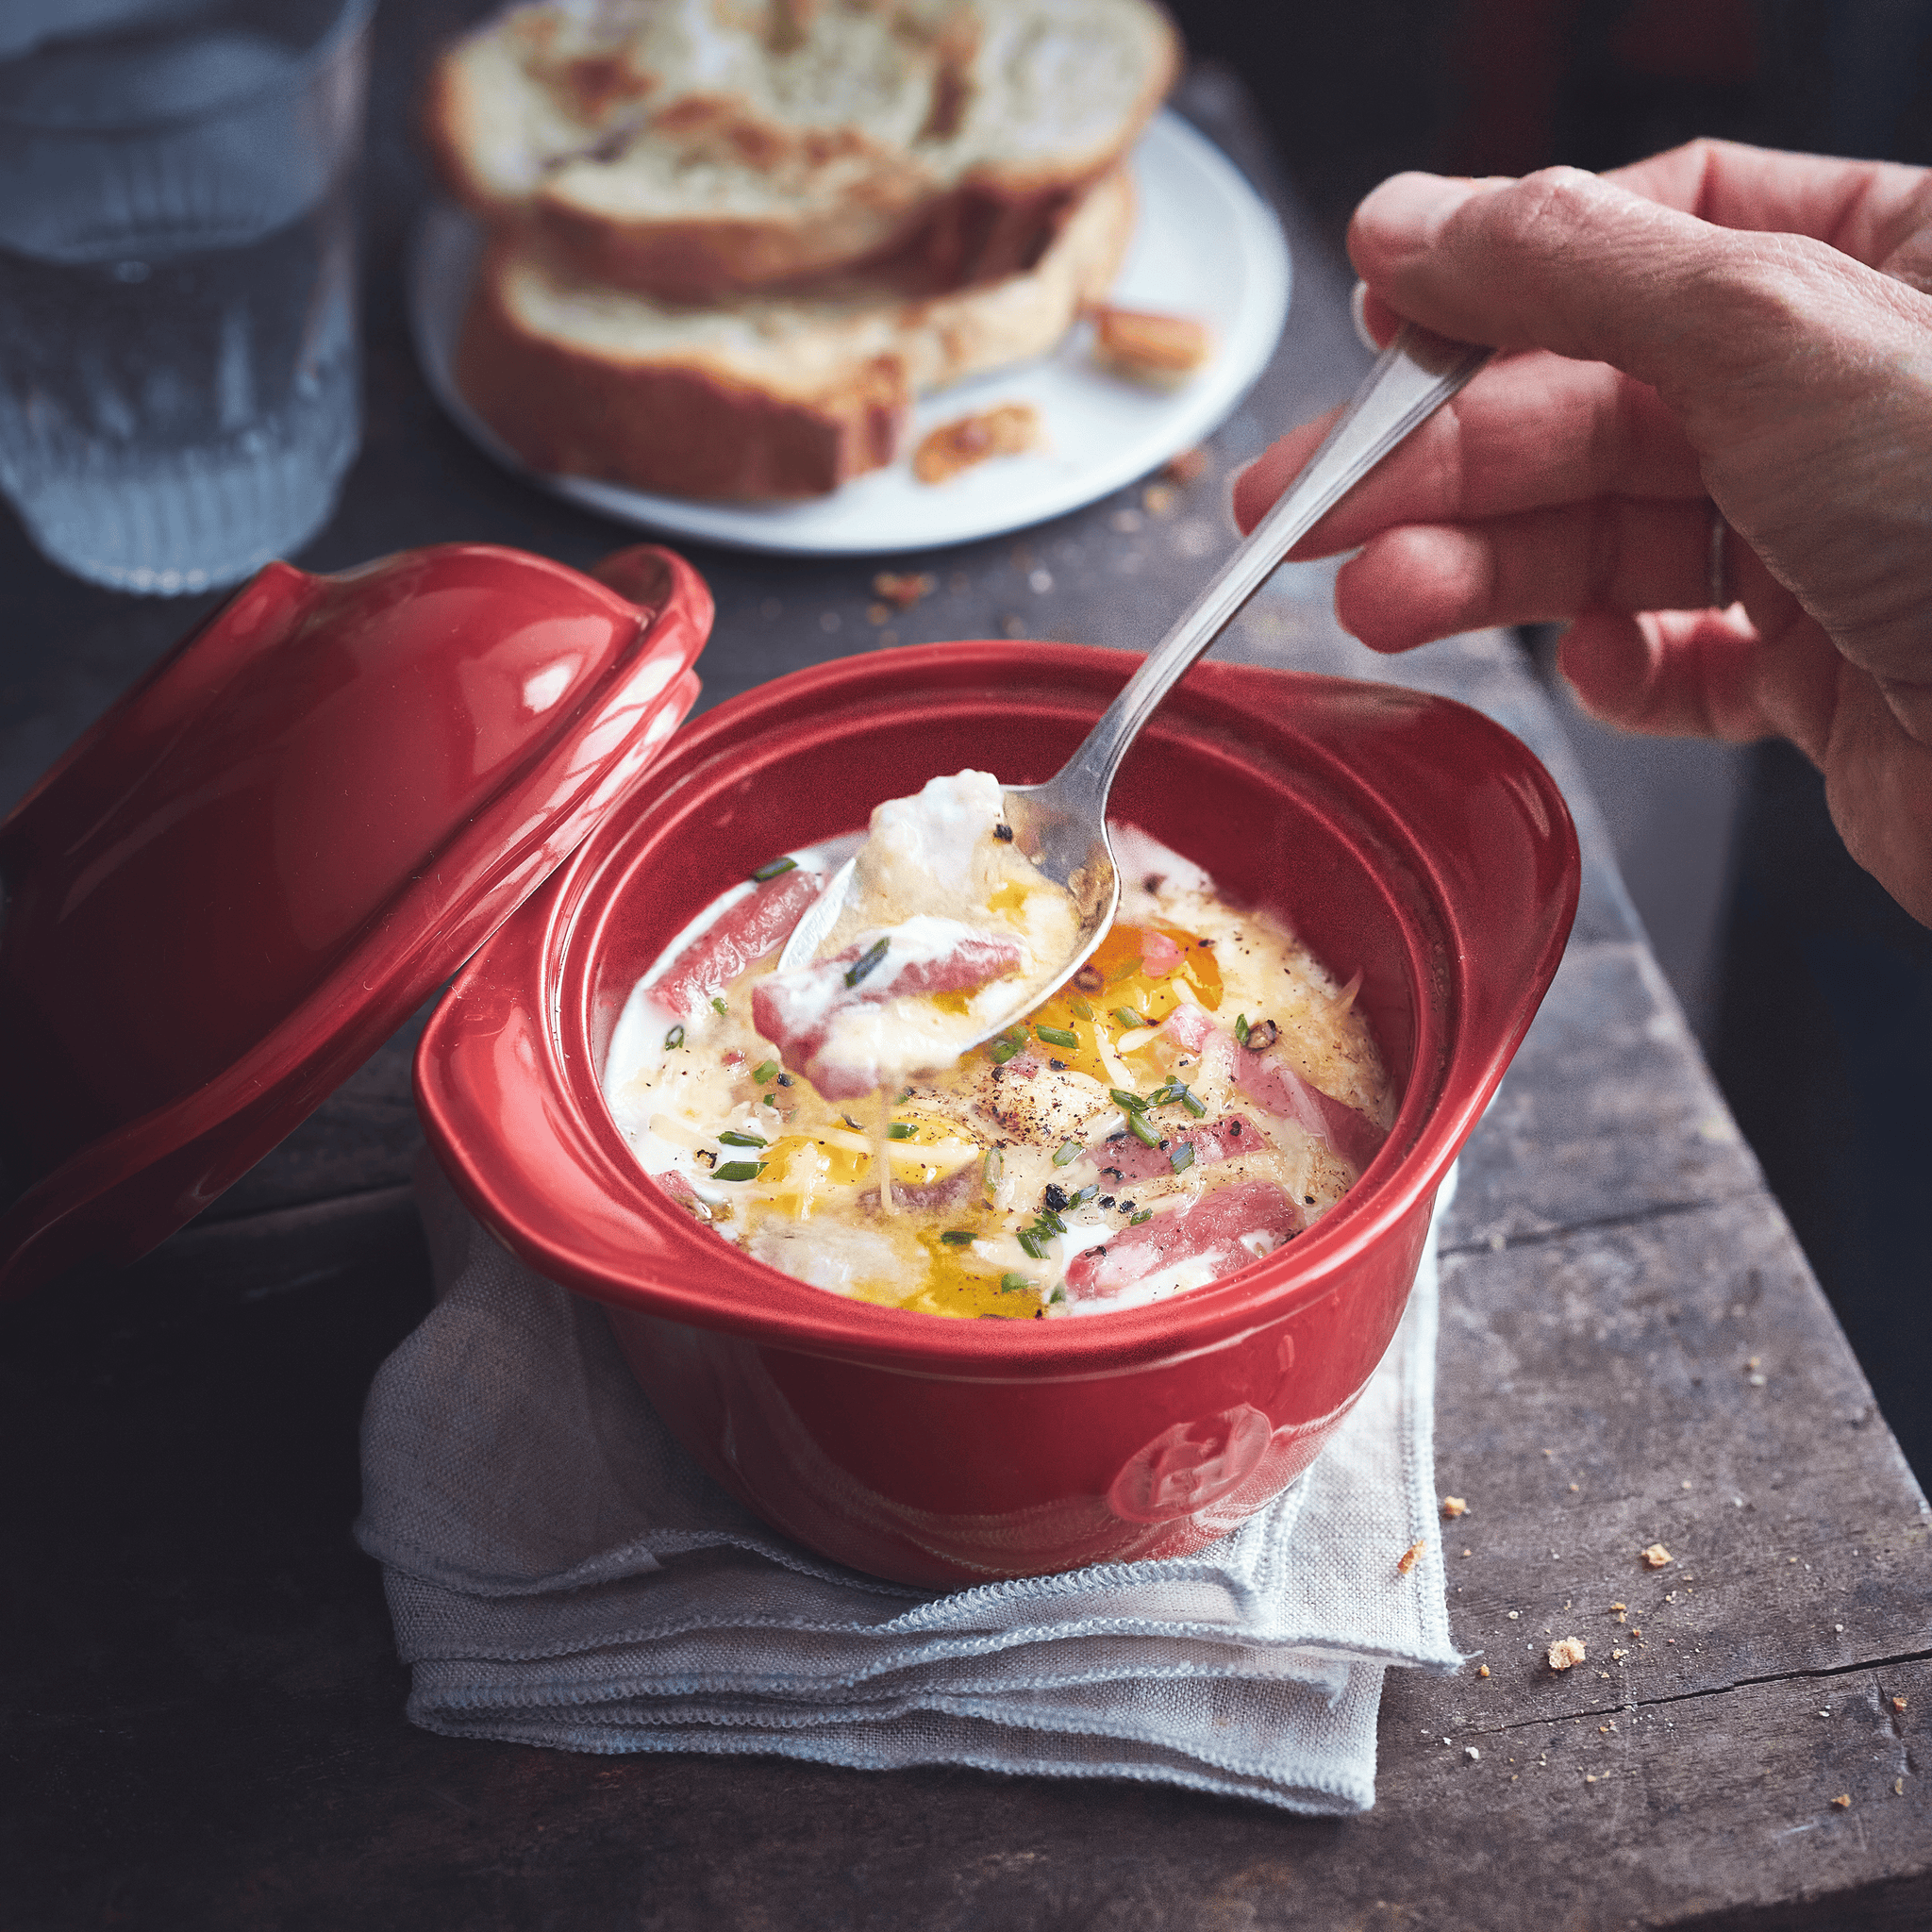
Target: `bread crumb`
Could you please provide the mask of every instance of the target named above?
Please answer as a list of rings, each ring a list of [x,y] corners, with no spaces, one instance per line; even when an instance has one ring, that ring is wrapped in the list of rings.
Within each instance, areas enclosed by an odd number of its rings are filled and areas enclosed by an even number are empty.
[[[1894,1779],[1893,1794],[1903,1796],[1904,1792],[1904,1785],[1903,1776]]]
[[[1893,1694],[1890,1700],[1893,1712],[1902,1713],[1908,1707],[1908,1698],[1903,1694]]]
[[[937,426],[922,440],[912,455],[912,472],[921,484],[937,485],[950,480],[966,469],[994,457],[1020,454],[1038,447],[1043,440],[1040,412],[1030,404],[1008,403]]]
[[[1852,1800],[1849,1793],[1840,1793],[1830,1801],[1833,1807],[1841,1809],[1849,1809],[1852,1804]]]
[[[1178,496],[1177,491],[1171,485],[1158,483],[1149,486],[1142,491],[1142,506],[1148,513],[1158,517],[1164,516],[1171,511]]]
[[[1161,473],[1164,478],[1184,489],[1197,481],[1207,469],[1208,458],[1205,449],[1194,447],[1176,453],[1163,466]]]
[[[1627,1611],[1627,1605],[1621,1601],[1610,1603],[1608,1611],[1621,1617]]]
[[[1483,1679],[1488,1679],[1491,1675],[1490,1667],[1484,1664],[1478,1666],[1476,1676]]]
[[[1596,1774],[1586,1773],[1584,1778],[1585,1784],[1593,1784],[1598,1781]]]
[[[1650,1569],[1657,1570],[1668,1566],[1673,1560],[1671,1554],[1662,1542],[1656,1542],[1641,1551],[1641,1560]]]
[[[1478,1747],[1472,1745],[1464,1745],[1464,1757],[1473,1762],[1480,1760],[1481,1753]]]
[[[1567,1637],[1553,1642],[1547,1651],[1547,1659],[1551,1670],[1566,1671],[1587,1659],[1587,1650],[1583,1641],[1574,1637]]]
[[[1580,1486],[1574,1482],[1568,1485],[1568,1491],[1573,1494],[1580,1492]]]
[[[872,586],[874,596],[902,611],[937,591],[937,578],[930,573],[907,573],[880,572],[874,575]]]
[[[1094,326],[1094,358],[1113,373],[1157,387],[1173,388],[1182,384],[1207,362],[1213,351],[1213,336],[1206,325],[1194,317],[1095,305],[1088,310]]]
[[[1457,1496],[1446,1495],[1441,1498],[1441,1508],[1443,1519],[1453,1520],[1461,1517],[1467,1512],[1469,1506],[1466,1499]]]
[[[1413,1570],[1425,1549],[1425,1540],[1417,1540],[1398,1558],[1395,1566],[1398,1574],[1406,1576]]]
[[[1621,1661],[1629,1654],[1626,1650],[1614,1647],[1610,1655],[1613,1661]]]

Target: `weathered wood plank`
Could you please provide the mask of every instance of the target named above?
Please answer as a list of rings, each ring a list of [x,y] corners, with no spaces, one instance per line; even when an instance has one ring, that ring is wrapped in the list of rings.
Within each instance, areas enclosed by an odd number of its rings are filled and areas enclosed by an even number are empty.
[[[1496,1244],[1598,1223],[1751,1195],[1763,1197],[1763,1176],[1740,1136],[1647,947],[1639,941],[1573,941],[1550,992],[1462,1159],[1459,1189],[1443,1234],[1449,1248]]]
[[[1837,1894],[1889,1879],[1894,1905],[1908,1892],[1922,1925],[1932,1913],[1932,1799],[1920,1736],[1932,1708],[1932,1666],[1922,1658],[1807,1677],[1724,1687],[1665,1702],[1548,1721],[1421,1740],[1433,1713],[1399,1683],[1384,1695],[1385,1805],[1364,1840],[1377,1840],[1376,1890],[1414,1908],[1432,1928],[1534,1925],[1555,1931],[1688,1924],[1722,1909],[1744,1924],[1758,1907],[1810,1905],[1786,1923],[1850,1929],[1863,1923]],[[1457,1822],[1405,1856],[1398,1821],[1404,1813]],[[1388,1746],[1411,1724],[1417,1747]]]
[[[1689,1694],[1752,1678],[1833,1669],[1928,1648],[1932,1559],[1924,1501],[1875,1410],[1864,1377],[1817,1292],[1789,1230],[1767,1197],[1757,1196],[1502,1250],[1445,1257],[1439,1391],[1441,1487],[1474,1506],[1448,1532],[1452,1627],[1465,1651],[1481,1651],[1491,1679],[1459,1678],[1436,1694],[1443,1729]],[[1587,1640],[1590,1663],[1559,1675],[1542,1662],[1548,1642],[1572,1634]],[[1649,1570],[1639,1553],[1661,1543],[1673,1556],[1668,1568]]]

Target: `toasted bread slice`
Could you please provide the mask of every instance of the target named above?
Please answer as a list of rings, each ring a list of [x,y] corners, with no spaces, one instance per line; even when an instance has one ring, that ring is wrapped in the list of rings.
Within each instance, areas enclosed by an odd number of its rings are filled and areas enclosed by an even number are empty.
[[[941,287],[994,279],[1035,263],[1084,192],[1121,159],[1173,82],[1178,40],[1155,0],[608,0],[579,7],[549,3],[518,8],[448,50],[434,70],[425,102],[425,128],[451,190],[489,219],[529,215],[585,275],[669,299],[705,301],[894,258],[913,261]]]
[[[767,500],[819,495],[897,457],[914,396],[1049,350],[1115,275],[1133,224],[1133,196],[1125,170],[1114,170],[1085,197],[1035,269],[974,288],[938,293],[912,284],[908,270],[854,275],[807,295],[748,296],[712,307],[680,306],[604,286],[558,262],[538,237],[500,235],[482,262],[458,354],[457,382],[476,411],[527,463],[543,472],[604,477],[658,492],[709,499]]]

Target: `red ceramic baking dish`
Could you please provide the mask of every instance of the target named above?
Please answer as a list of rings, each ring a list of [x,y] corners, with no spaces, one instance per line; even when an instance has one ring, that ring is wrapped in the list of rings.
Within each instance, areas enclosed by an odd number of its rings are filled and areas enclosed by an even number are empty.
[[[719,891],[786,848],[862,828],[874,804],[970,765],[1024,784],[1055,772],[1122,684],[1132,661],[1116,653],[1039,642],[988,641],[875,653],[780,678],[683,727],[639,787],[473,958],[432,1019],[417,1057],[418,1100],[431,1141],[461,1194],[505,1244],[546,1275],[601,1302],[636,1376],[680,1440],[720,1483],[771,1523],[824,1554],[881,1575],[933,1586],[1189,1552],[1222,1534],[1303,1472],[1358,1396],[1391,1340],[1413,1281],[1438,1186],[1496,1086],[1555,972],[1576,904],[1575,836],[1555,784],[1517,740],[1466,707],[1402,691],[1246,666],[1198,665],[1168,699],[1123,767],[1113,808],[1210,870],[1229,895],[1282,912],[1338,974],[1353,974],[1403,1097],[1393,1132],[1355,1191],[1310,1231],[1226,1281],[1154,1307],[1058,1321],[952,1320],[850,1302],[770,1270],[726,1243],[647,1181],[606,1108],[599,1081],[615,1018],[644,967]]]

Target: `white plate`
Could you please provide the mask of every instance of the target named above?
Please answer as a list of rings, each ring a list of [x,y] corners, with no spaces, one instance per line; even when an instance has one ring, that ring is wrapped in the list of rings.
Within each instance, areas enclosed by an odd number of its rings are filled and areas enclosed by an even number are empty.
[[[1041,410],[1050,448],[989,461],[941,486],[918,484],[905,459],[848,483],[832,495],[793,505],[726,505],[652,494],[605,481],[530,471],[479,419],[454,387],[451,363],[482,239],[478,225],[455,208],[433,206],[417,230],[408,281],[417,349],[431,386],[445,408],[487,454],[567,499],[637,527],[741,548],[792,554],[869,554],[950,545],[1041,523],[1104,496],[1202,441],[1230,413],[1272,357],[1288,311],[1291,266],[1276,219],[1221,152],[1176,116],[1163,111],[1150,126],[1131,158],[1140,208],[1136,231],[1110,298],[1125,306],[1181,312],[1206,319],[1217,337],[1216,358],[1201,375],[1176,393],[1149,391],[1106,374],[1091,361],[1088,325],[1078,325],[1051,357],[970,380],[924,399],[915,408],[908,451],[928,427],[1000,401],[1030,401]]]

